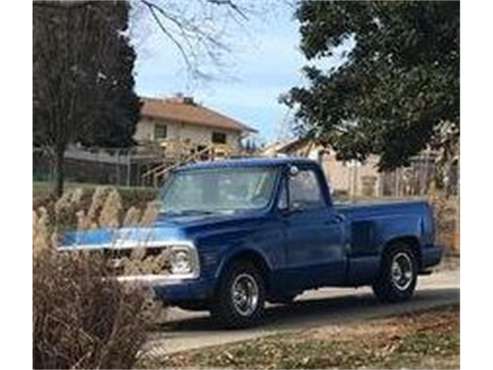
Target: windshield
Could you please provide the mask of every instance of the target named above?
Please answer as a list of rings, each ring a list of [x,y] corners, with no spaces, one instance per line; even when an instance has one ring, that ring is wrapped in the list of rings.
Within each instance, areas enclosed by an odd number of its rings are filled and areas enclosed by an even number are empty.
[[[162,205],[162,212],[170,214],[199,213],[234,212],[245,210],[261,209],[267,206],[273,191],[277,170],[273,167],[244,167],[242,168],[224,168],[184,171],[175,173],[164,186],[161,197]]]

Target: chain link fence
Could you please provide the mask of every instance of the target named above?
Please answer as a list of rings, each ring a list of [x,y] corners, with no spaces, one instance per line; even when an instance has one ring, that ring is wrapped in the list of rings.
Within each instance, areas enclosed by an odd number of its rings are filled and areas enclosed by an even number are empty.
[[[65,178],[67,182],[102,184],[124,186],[144,186],[142,175],[149,170],[158,164],[162,163],[164,159],[160,153],[140,148],[123,149],[105,148],[93,148],[85,149],[74,147],[70,147],[65,154],[65,161],[64,166]],[[33,180],[51,182],[55,178],[53,157],[49,151],[37,148],[33,150]]]

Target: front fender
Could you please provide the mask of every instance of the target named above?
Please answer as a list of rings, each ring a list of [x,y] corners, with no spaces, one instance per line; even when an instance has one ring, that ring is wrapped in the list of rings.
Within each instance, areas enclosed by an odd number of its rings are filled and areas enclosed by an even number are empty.
[[[232,261],[243,257],[257,258],[263,261],[266,267],[270,270],[272,270],[272,263],[267,256],[264,251],[259,248],[239,246],[237,247],[229,248],[222,256],[219,263],[215,273],[215,278],[218,279],[224,271],[224,270],[228,265]]]

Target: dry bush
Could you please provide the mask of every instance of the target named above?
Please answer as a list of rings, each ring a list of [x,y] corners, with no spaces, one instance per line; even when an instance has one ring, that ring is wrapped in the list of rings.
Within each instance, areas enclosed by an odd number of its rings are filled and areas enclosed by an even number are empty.
[[[459,217],[459,203],[457,197],[447,197],[443,194],[437,191],[432,191],[429,200],[433,207],[436,229],[436,242],[440,245],[445,246],[447,254],[458,255],[460,254],[460,233],[459,226],[460,222]]]
[[[121,197],[123,209],[127,209],[133,206],[141,209],[145,209],[148,203],[154,200],[158,195],[158,191],[152,188],[133,188],[119,187],[118,191]],[[52,209],[57,201],[49,192],[50,188],[40,186],[35,184],[33,190],[33,209],[36,210],[43,206],[52,213]],[[101,188],[101,186],[96,187],[89,185],[85,185],[81,187],[82,197],[80,201],[80,205],[79,209],[89,209],[92,202],[94,193],[96,190]],[[68,190],[73,190],[73,186],[68,184]]]
[[[124,286],[111,279],[105,269],[104,259],[100,256],[81,252],[61,253],[48,249],[44,249],[34,257],[33,306],[33,352],[34,368],[131,368],[137,359],[138,352],[145,341],[146,322],[144,316],[145,293],[143,288]]]
[[[98,227],[118,228],[123,223],[130,225],[149,224],[151,216],[156,214],[156,204],[151,204],[144,212],[132,207],[124,214],[121,199],[116,189],[107,187],[95,190],[91,203],[86,209],[81,208],[82,191],[77,190],[66,194],[56,202],[50,213],[45,207],[33,212],[33,350],[34,368],[131,368],[135,363],[145,339],[146,329],[153,319],[164,314],[162,305],[154,300],[149,290],[135,285],[121,284],[114,279],[113,270],[109,268],[108,254],[93,251],[63,252],[56,251],[58,235],[68,228],[78,228],[82,230]],[[155,271],[157,262],[140,258],[139,262]],[[131,256],[128,263],[137,264]]]

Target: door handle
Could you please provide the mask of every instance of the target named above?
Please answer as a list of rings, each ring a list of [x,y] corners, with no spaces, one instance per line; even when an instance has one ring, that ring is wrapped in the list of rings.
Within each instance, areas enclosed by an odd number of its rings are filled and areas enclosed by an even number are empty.
[[[345,221],[345,217],[343,215],[337,214],[330,219],[331,220],[326,221],[326,224],[334,225],[335,224],[339,224]]]

